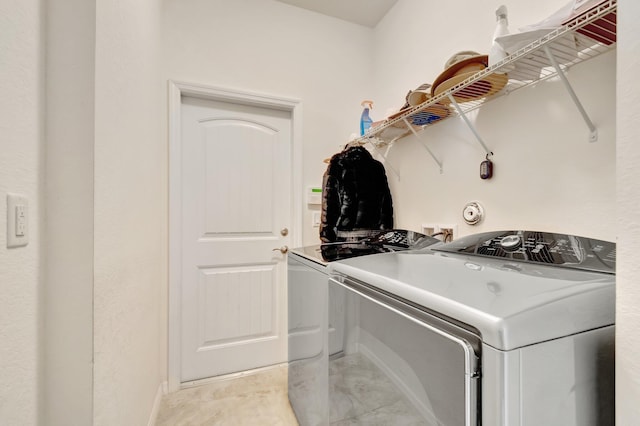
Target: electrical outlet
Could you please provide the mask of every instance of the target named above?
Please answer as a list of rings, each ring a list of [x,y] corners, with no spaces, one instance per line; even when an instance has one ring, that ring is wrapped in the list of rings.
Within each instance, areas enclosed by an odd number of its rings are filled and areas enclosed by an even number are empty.
[[[455,224],[439,224],[438,226],[439,232],[441,232],[442,233],[441,238],[443,242],[450,242],[454,240],[457,236],[457,225]]]
[[[438,226],[434,224],[423,223],[422,225],[421,223],[422,233],[426,235],[431,236],[438,232]]]

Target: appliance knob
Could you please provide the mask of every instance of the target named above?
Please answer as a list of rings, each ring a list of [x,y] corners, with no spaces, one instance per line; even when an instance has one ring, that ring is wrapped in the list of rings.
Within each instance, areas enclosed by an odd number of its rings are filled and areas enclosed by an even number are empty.
[[[521,243],[521,239],[518,235],[512,234],[502,238],[499,243],[500,247],[506,251],[511,252],[516,251],[520,247]]]

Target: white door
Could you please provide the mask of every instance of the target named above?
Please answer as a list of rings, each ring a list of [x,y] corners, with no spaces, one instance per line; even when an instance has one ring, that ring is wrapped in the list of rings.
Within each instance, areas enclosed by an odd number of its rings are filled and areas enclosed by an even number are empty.
[[[291,157],[292,153],[292,116],[288,111],[183,96],[181,110],[181,226],[182,230],[181,255],[181,382],[188,381],[280,363],[286,361],[286,255],[275,249],[289,246],[292,209]]]

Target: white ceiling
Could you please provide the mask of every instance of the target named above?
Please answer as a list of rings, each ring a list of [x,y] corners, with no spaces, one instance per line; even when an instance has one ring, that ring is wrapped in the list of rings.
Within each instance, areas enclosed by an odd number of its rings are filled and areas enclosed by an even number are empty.
[[[375,27],[378,23],[398,0],[278,0],[278,1],[302,8],[362,25],[370,27]]]

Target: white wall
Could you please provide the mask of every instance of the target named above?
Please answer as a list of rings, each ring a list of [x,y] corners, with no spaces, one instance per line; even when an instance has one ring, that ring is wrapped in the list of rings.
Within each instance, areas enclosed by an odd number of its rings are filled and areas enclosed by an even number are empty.
[[[46,177],[46,260],[43,310],[45,319],[44,348],[44,383],[43,412],[47,425],[92,424],[93,346],[93,159],[94,122],[95,1],[79,0],[49,0],[46,4],[46,58],[46,157],[44,170]]]
[[[0,379],[0,424],[13,425],[37,425],[40,413],[41,355],[40,335],[42,328],[40,301],[42,284],[42,247],[43,143],[44,51],[41,1],[35,0],[15,1],[1,0],[0,5],[0,56],[2,64],[0,68],[0,127],[1,134],[0,151]],[[29,221],[28,225],[30,240],[28,246],[8,249],[6,245],[6,197],[8,191],[28,196]]]
[[[638,123],[640,119],[640,86],[637,79],[637,71],[640,64],[640,5],[634,0],[620,0],[618,20],[618,71],[617,108],[618,120],[617,167],[617,190],[618,228],[617,254],[618,266],[617,270],[616,367],[616,420],[619,425],[635,424],[640,416],[640,362],[637,355],[640,351],[640,337],[638,333],[638,327],[640,323],[640,287],[638,283],[640,268],[638,257],[640,250],[640,221],[637,216],[638,202],[640,191],[640,153]]]
[[[165,78],[175,80],[245,90],[300,99],[303,113],[303,187],[321,185],[326,165],[321,161],[336,152],[348,141],[351,134],[359,130],[360,102],[372,96],[372,29],[343,21],[274,1],[246,0],[239,1],[209,0],[165,0],[163,45]],[[310,227],[311,211],[304,204],[304,245],[318,244],[318,228]]]
[[[494,156],[494,177],[488,181],[479,179],[479,164],[486,158],[483,150],[461,118],[450,119],[420,132],[420,137],[443,163],[443,172],[412,136],[400,140],[391,150],[387,160],[399,171],[400,179],[388,172],[396,209],[396,226],[419,230],[422,223],[458,224],[459,235],[498,229],[533,229],[564,232],[615,241],[615,228],[610,221],[615,213],[615,51],[570,69],[568,78],[598,129],[598,143],[588,143],[589,132],[581,116],[558,79],[537,84],[492,101],[469,116]],[[501,2],[495,1],[465,2],[464,13],[459,13],[459,5],[454,2],[438,4],[437,11],[430,4],[416,0],[400,0],[376,29],[376,91],[384,108],[400,107],[407,91],[422,83],[431,83],[443,69],[445,61],[456,52],[466,50],[488,53],[495,22],[494,11]],[[543,2],[503,2],[508,6],[511,30],[537,21],[552,13],[565,2],[549,1]],[[479,201],[485,208],[486,219],[477,226],[465,225],[461,211],[468,201]]]
[[[166,182],[167,161],[162,106],[166,103],[165,86],[160,79],[159,51],[161,4],[155,0],[144,0],[133,2],[98,0],[96,5],[95,119],[94,290],[94,425],[146,425],[166,370],[166,348],[161,332],[161,313],[166,309],[161,304],[167,290],[166,281],[167,259],[166,255],[167,225]]]

